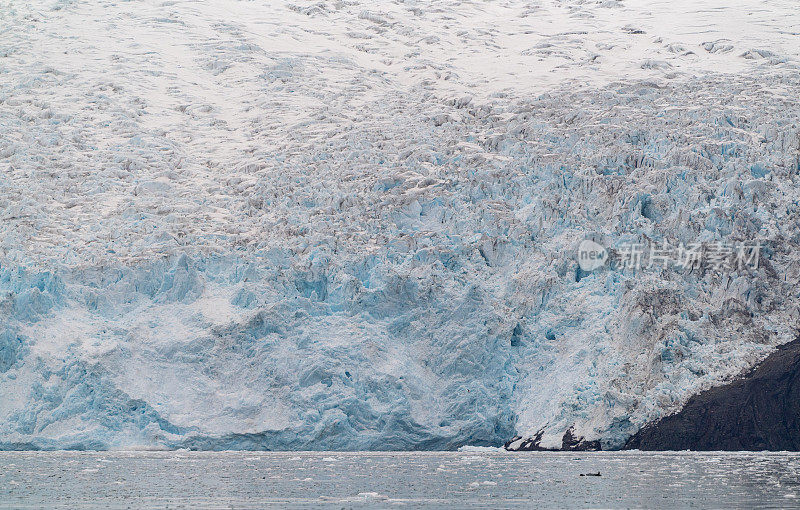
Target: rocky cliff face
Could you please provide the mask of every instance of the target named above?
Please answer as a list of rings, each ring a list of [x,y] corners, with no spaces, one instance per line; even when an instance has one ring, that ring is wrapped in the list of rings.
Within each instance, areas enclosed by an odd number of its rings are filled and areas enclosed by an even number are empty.
[[[693,397],[679,413],[667,417],[642,429],[628,441],[626,448],[645,450],[800,450],[800,339],[780,347],[749,374],[724,386],[714,388]]]

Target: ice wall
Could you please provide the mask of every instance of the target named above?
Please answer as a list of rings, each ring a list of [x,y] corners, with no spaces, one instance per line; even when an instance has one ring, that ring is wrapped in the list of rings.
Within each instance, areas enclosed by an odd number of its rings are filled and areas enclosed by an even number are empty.
[[[598,59],[580,60],[587,42],[556,36],[513,54],[523,60],[501,83],[438,56],[461,36],[472,53],[499,53],[505,37],[472,24],[463,36],[439,8],[377,12],[352,7],[285,8],[285,33],[265,31],[265,6],[230,2],[231,13],[210,12],[207,4],[96,5],[75,1],[52,10],[18,6],[3,13],[0,84],[0,439],[1,448],[145,448],[394,449],[498,445],[514,436],[542,435],[542,446],[558,446],[566,429],[616,448],[645,423],[679,408],[690,395],[737,374],[798,334],[799,149],[796,56],[785,39],[768,55],[731,44],[686,44],[686,48],[633,27],[613,31],[613,41],[636,41],[633,57],[601,63],[622,50],[604,48]],[[759,269],[718,270],[579,271],[575,249],[587,237],[613,249],[628,243],[762,242]],[[603,81],[525,84],[539,56],[558,74],[561,64],[584,62],[570,77],[602,70]],[[568,18],[578,24],[613,18],[606,5],[584,7],[598,17]],[[748,73],[720,73],[707,63],[734,62]],[[409,55],[408,44],[436,46]],[[746,41],[762,41],[770,34],[754,33]],[[97,27],[71,38],[87,22]],[[294,36],[310,46],[287,44]]]

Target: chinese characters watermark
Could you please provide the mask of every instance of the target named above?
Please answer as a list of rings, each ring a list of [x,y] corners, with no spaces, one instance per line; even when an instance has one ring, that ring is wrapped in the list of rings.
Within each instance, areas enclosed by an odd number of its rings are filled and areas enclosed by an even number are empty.
[[[639,271],[645,269],[658,270],[672,268],[682,270],[711,269],[719,271],[730,271],[748,268],[757,269],[759,265],[761,246],[760,242],[749,243],[741,242],[731,244],[719,241],[711,243],[698,242],[685,244],[681,243],[676,246],[670,244],[665,241],[661,243],[625,243],[615,250],[608,250],[594,241],[584,240],[578,248],[578,262],[581,269],[587,273],[604,266],[607,260],[611,269],[623,271]]]

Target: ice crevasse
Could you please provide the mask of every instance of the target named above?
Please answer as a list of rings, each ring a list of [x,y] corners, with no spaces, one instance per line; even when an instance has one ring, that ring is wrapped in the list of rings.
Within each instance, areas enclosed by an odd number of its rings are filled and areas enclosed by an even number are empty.
[[[636,79],[588,88],[554,87],[546,94],[459,96],[414,85],[400,92],[377,73],[356,81],[375,88],[353,92],[351,77],[365,75],[355,62],[331,59],[324,64],[338,73],[323,81],[317,56],[269,57],[240,42],[222,46],[229,67],[199,61],[205,72],[264,89],[246,96],[235,119],[219,104],[192,103],[191,93],[175,98],[182,106],[155,116],[159,103],[124,80],[59,71],[33,59],[14,68],[15,87],[0,91],[0,211],[0,448],[451,449],[464,445],[498,446],[515,436],[538,437],[543,447],[560,447],[565,431],[616,449],[645,424],[677,410],[690,396],[740,373],[798,335],[800,259],[800,113],[795,98],[800,86],[796,65],[762,55],[758,77],[709,74],[677,82]],[[588,238],[612,250],[631,243],[760,242],[759,268],[683,270],[673,268],[581,270],[575,258],[578,245]],[[301,114],[279,101],[299,95],[309,100]],[[214,27],[225,37],[247,38],[232,27]],[[256,61],[262,74],[235,74]],[[275,130],[268,112],[293,129]],[[20,34],[16,52],[31,42]]]

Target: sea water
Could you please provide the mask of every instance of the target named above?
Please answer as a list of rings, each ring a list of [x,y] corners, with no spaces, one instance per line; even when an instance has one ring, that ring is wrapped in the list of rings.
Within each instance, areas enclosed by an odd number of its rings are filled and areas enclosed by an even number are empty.
[[[523,452],[517,453],[477,449],[457,452],[204,452],[182,451],[138,452],[0,452],[0,508],[134,508],[138,507],[211,508],[290,507],[299,508],[444,508],[617,507],[775,507],[800,506],[800,453],[656,453],[634,452],[558,453]]]

